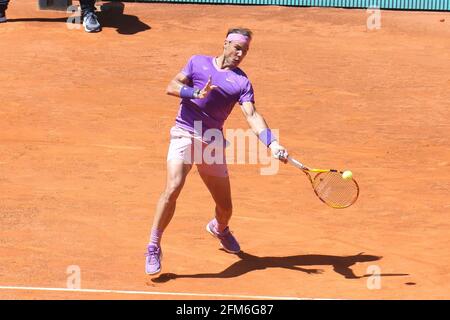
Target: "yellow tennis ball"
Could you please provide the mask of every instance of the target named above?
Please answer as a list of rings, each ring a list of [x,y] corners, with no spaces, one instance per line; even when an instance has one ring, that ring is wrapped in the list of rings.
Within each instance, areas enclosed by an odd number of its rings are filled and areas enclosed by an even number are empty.
[[[348,171],[344,171],[342,174],[342,178],[346,180],[348,180],[352,179],[353,175],[351,171],[347,170]]]

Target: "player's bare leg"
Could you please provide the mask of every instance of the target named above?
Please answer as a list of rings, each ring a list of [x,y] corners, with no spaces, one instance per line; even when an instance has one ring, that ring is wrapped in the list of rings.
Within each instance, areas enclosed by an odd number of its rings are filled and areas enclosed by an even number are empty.
[[[151,233],[150,242],[147,248],[146,259],[146,268],[145,270],[147,274],[158,274],[161,270],[161,266],[162,252],[160,243],[163,232],[173,217],[175,211],[177,199],[184,185],[187,175],[192,167],[192,164],[186,164],[181,160],[172,160],[167,162],[167,180],[165,189],[161,195],[157,204]]]
[[[167,162],[167,180],[165,189],[161,195],[157,204],[152,229],[163,232],[173,217],[175,211],[177,199],[184,185],[186,177],[192,167],[192,164],[186,164],[179,160],[172,160]]]
[[[230,231],[228,225],[232,215],[232,209],[231,190],[229,177],[224,177],[208,175],[199,171],[201,177],[211,194],[216,204],[215,213],[215,219],[209,222],[206,228],[213,236],[219,239],[222,247],[229,253],[236,253],[240,251],[240,247],[239,244]]]

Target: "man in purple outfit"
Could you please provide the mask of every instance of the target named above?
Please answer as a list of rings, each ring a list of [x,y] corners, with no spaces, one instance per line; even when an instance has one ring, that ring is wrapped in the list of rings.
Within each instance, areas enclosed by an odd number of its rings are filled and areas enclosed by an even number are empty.
[[[245,117],[252,130],[266,146],[270,148],[273,155],[286,163],[287,151],[279,143],[268,127],[264,119],[255,109],[253,88],[245,73],[238,66],[246,56],[253,33],[245,28],[228,29],[221,56],[215,57],[197,55],[192,57],[183,69],[168,85],[167,94],[182,98],[175,125],[171,130],[171,138],[167,160],[167,185],[159,199],[156,209],[149,243],[147,247],[145,270],[147,274],[156,274],[160,272],[162,259],[161,238],[164,231],[170,222],[175,212],[176,201],[183,187],[186,177],[195,162],[200,175],[215,201],[215,218],[207,224],[206,230],[220,241],[221,246],[229,253],[238,253],[240,249],[239,243],[231,233],[228,226],[232,213],[232,205],[230,183],[223,150],[225,146],[222,131],[223,125],[237,101],[240,105]],[[206,151],[213,145],[213,161],[205,158]]]

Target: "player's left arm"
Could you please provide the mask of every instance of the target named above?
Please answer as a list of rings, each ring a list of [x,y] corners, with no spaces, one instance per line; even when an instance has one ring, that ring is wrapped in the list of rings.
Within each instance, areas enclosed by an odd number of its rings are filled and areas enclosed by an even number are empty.
[[[243,102],[241,105],[241,109],[249,125],[252,130],[259,138],[264,144],[270,148],[273,156],[278,157],[281,161],[286,162],[288,154],[286,149],[278,143],[278,138],[273,135],[264,118],[261,114],[257,112],[255,105],[251,102]]]

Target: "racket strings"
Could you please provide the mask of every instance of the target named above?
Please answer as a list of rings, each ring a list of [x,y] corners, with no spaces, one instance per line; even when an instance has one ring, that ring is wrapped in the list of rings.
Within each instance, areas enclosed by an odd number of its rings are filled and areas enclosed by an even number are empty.
[[[325,173],[320,173],[315,176],[313,183],[313,187],[318,197],[324,202],[334,208],[344,208],[349,206],[355,202],[359,193],[359,188],[355,181],[352,178],[347,180],[342,178],[341,173],[337,172],[327,172]]]

